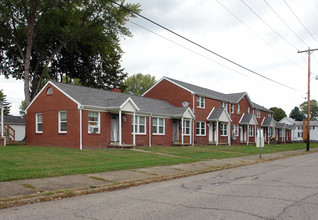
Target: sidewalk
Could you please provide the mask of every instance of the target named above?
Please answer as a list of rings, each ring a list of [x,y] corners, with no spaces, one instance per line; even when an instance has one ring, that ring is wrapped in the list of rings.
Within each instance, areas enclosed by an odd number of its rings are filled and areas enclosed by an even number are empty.
[[[214,159],[192,163],[164,166],[107,172],[64,176],[38,179],[32,179],[4,182],[0,182],[0,209],[15,206],[34,203],[38,202],[55,200],[75,196],[120,189],[155,182],[174,179],[213,171],[241,166],[303,154],[307,153],[304,149],[296,151],[281,152],[272,154],[266,154],[262,155],[262,159],[259,159],[259,155],[255,155],[237,158],[218,159]],[[313,148],[309,153],[318,152],[318,148]]]

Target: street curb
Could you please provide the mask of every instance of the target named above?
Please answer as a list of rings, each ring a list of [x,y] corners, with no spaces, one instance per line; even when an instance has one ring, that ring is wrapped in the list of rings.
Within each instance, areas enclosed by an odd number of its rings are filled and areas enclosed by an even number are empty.
[[[276,154],[273,158],[259,159],[253,159],[247,162],[240,162],[232,165],[227,163],[215,167],[211,167],[204,169],[192,171],[186,171],[179,174],[167,175],[152,177],[144,179],[129,181],[125,181],[118,183],[81,188],[72,188],[64,190],[51,191],[47,191],[21,196],[17,196],[4,199],[0,199],[0,209],[2,209],[36,203],[43,202],[52,201],[79,196],[92,194],[97,193],[113,191],[127,188],[137,186],[144,185],[157,182],[166,181],[175,179],[187,177],[200,174],[234,168],[239,167],[281,159],[296,156],[303,155],[311,153],[316,153],[318,149],[307,152],[302,150],[283,152],[275,153]]]

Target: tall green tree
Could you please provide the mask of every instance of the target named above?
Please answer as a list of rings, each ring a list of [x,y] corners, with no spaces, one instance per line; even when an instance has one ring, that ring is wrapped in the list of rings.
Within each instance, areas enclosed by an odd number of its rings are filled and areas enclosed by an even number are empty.
[[[274,112],[274,120],[279,121],[283,118],[287,116],[285,112],[282,108],[275,107],[271,107],[273,108],[268,109]]]
[[[1,74],[24,80],[24,89],[26,106],[30,103],[31,95],[34,97],[46,80],[57,79],[66,73],[70,78],[79,78],[82,84],[102,88],[112,88],[126,76],[119,63],[122,53],[119,43],[121,36],[132,36],[125,24],[129,18],[134,16],[130,11],[114,5],[110,1],[100,0],[71,0],[67,1],[61,0],[36,0],[32,1],[8,0],[0,0],[0,68]],[[128,8],[138,12],[140,4],[127,4],[122,0],[121,4]]]
[[[318,118],[318,102],[314,99],[310,101],[310,120],[317,120]],[[305,102],[304,102],[300,105],[300,109],[301,111],[306,117],[307,119],[307,108],[308,104],[306,100]]]
[[[295,119],[297,121],[304,121],[302,120],[306,118],[306,116],[300,111],[299,107],[295,106],[294,109],[293,108],[289,115],[289,117]]]
[[[126,88],[124,91],[125,93],[134,94],[139,96],[146,92],[149,89],[156,83],[156,78],[153,76],[152,76],[149,74],[144,75],[140,73],[128,77],[125,81],[125,84]]]
[[[4,115],[9,115],[10,113],[11,107],[11,103],[8,102],[6,98],[6,95],[4,94],[2,88],[0,91],[0,101],[4,106]]]

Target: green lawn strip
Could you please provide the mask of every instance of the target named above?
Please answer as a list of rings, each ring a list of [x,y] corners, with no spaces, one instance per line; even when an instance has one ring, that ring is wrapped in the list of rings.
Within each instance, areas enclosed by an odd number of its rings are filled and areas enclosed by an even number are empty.
[[[194,158],[176,158],[167,156],[137,152],[122,149],[90,150],[83,150],[83,151],[72,149],[63,148],[45,147],[19,146],[8,146],[0,149],[0,181],[6,181],[22,179],[39,178],[65,175],[76,174],[80,174],[110,171],[130,169],[155,166],[194,162],[199,160]]]

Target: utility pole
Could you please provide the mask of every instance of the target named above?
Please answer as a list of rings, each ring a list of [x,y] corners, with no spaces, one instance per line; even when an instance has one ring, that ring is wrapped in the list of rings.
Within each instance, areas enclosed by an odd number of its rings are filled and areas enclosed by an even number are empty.
[[[298,53],[302,53],[306,52],[308,55],[308,85],[307,108],[307,142],[306,151],[309,151],[310,147],[310,56],[312,52],[318,50],[318,49],[310,49],[310,47],[308,47],[308,50],[300,51],[298,51]]]

